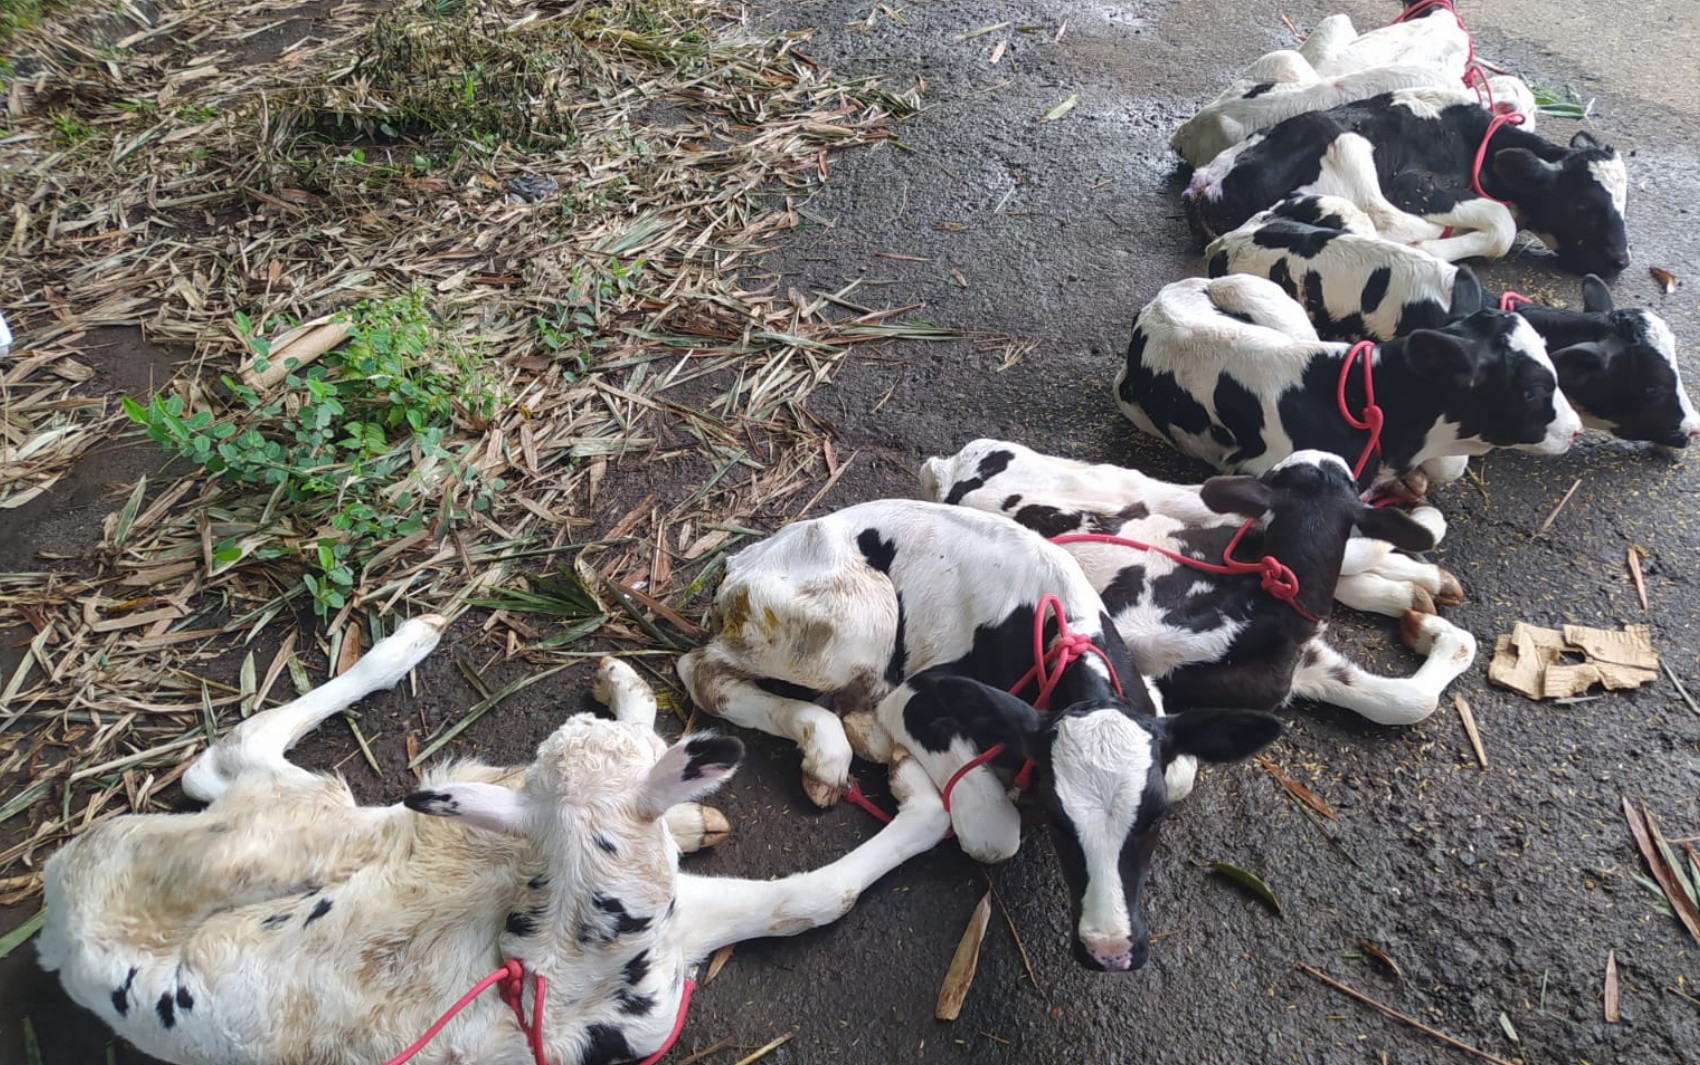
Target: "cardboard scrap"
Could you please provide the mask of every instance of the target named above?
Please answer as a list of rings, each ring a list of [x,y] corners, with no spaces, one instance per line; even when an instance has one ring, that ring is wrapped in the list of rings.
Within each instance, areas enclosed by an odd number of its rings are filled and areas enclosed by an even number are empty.
[[[1609,690],[1633,689],[1658,678],[1660,661],[1651,643],[1650,626],[1631,624],[1618,631],[1566,624],[1561,631],[1517,622],[1510,636],[1499,636],[1488,672],[1489,682],[1518,692],[1534,700],[1575,696],[1600,683]],[[1566,661],[1566,656],[1579,656],[1581,661]]]

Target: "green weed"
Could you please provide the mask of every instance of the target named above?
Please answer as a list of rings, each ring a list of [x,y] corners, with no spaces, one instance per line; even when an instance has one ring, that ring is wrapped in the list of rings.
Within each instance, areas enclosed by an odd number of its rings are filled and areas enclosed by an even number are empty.
[[[126,396],[123,409],[157,443],[221,479],[270,492],[266,513],[313,532],[304,538],[226,539],[212,549],[214,567],[225,568],[250,555],[260,561],[297,555],[307,566],[301,580],[321,617],[343,607],[356,584],[356,572],[381,546],[420,531],[432,520],[441,528],[473,510],[485,510],[505,482],[483,479],[465,460],[471,444],[453,450],[445,443],[456,425],[480,425],[495,413],[500,393],[479,355],[448,342],[438,330],[421,292],[402,298],[361,304],[350,310],[351,332],[344,346],[307,369],[288,374],[279,393],[263,396],[232,378],[223,378],[234,399],[226,411],[188,410],[181,396],[154,396],[144,405]],[[257,336],[245,315],[237,319],[257,357],[256,370],[268,370],[269,342]]]

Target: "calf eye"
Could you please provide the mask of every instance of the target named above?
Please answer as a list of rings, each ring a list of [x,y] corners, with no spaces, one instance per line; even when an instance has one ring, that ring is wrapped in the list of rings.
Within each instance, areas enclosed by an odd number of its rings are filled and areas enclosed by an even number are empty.
[[[1649,399],[1657,398],[1661,391],[1660,386],[1653,384],[1645,387],[1642,391],[1643,397]]]

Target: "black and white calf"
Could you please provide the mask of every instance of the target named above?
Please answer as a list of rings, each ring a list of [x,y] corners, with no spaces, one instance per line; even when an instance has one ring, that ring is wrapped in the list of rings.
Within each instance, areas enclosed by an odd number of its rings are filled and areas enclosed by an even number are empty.
[[[1342,460],[1319,452],[1298,452],[1259,477],[1218,477],[1198,485],[1171,485],[1127,469],[1046,456],[1014,443],[978,439],[953,456],[928,459],[920,473],[922,492],[930,497],[1009,516],[1049,537],[1092,532],[1160,547],[1214,564],[1247,516],[1260,519],[1236,549],[1237,558],[1277,557],[1291,569],[1300,587],[1299,604],[1319,620],[1309,621],[1261,589],[1257,575],[1221,575],[1192,569],[1153,551],[1100,542],[1064,542],[1098,591],[1136,667],[1155,680],[1170,711],[1183,717],[1195,705],[1272,709],[1295,698],[1333,703],[1382,724],[1412,724],[1432,714],[1445,687],[1470,667],[1476,651],[1473,636],[1433,614],[1414,612],[1413,596],[1457,594],[1457,583],[1441,569],[1396,552],[1432,548],[1445,525],[1431,508],[1413,514],[1363,506]],[[1390,678],[1367,673],[1332,648],[1323,637],[1331,595],[1354,606],[1401,618],[1403,637],[1427,659],[1412,678]]]
[[[1447,260],[1505,255],[1520,228],[1536,234],[1571,271],[1613,275],[1630,262],[1623,216],[1627,192],[1627,171],[1616,151],[1579,132],[1566,148],[1512,125],[1489,126],[1494,119],[1467,91],[1407,89],[1291,118],[1218,155],[1195,173],[1183,196],[1193,227],[1208,240],[1235,229],[1258,212],[1297,192],[1343,196],[1368,213],[1380,234],[1398,242],[1414,242]],[[1475,161],[1485,136],[1488,140],[1479,183],[1490,198],[1481,198],[1471,185]]]
[[[823,868],[771,882],[680,875],[679,850],[704,844],[700,819],[682,806],[716,789],[742,758],[737,739],[690,735],[670,747],[654,733],[654,697],[628,665],[604,659],[593,690],[617,719],[572,715],[541,747],[530,766],[498,768],[466,763],[432,771],[403,805],[358,807],[342,780],[302,770],[284,757],[288,748],[327,718],[364,696],[399,683],[439,640],[443,618],[408,621],[343,674],[288,705],[254,714],[202,755],[184,777],[184,791],[210,805],[198,814],[130,815],[96,826],[55,854],[46,865],[40,959],[74,998],[148,1055],[182,1065],[370,1065],[390,1059],[424,1032],[457,998],[508,958],[524,966],[527,1017],[541,992],[542,1060],[563,1065],[613,1065],[647,1056],[663,1044],[676,1022],[688,968],[723,945],[754,937],[790,935],[836,920],[882,875],[943,839],[948,824],[936,792],[913,761],[894,767],[892,784],[903,805],[894,822],[847,856]],[[427,1064],[527,1065],[535,1060],[512,1010],[492,992],[475,999],[414,1061]]]
[[[1303,305],[1319,335],[1328,340],[1389,339],[1426,328],[1435,328],[1499,302],[1483,289],[1472,272],[1413,247],[1379,238],[1370,219],[1348,201],[1335,197],[1290,197],[1212,243],[1206,252],[1210,277],[1238,273],[1270,278]],[[1608,288],[1592,274],[1583,280],[1581,311],[1518,303],[1516,309],[1544,339],[1561,388],[1587,426],[1609,431],[1622,438],[1680,448],[1700,434],[1700,417],[1683,387],[1672,331],[1660,317],[1642,308],[1615,309]]]
[[[1115,389],[1119,406],[1137,428],[1225,471],[1261,473],[1300,449],[1323,450],[1354,462],[1363,452],[1369,435],[1346,422],[1336,394],[1351,345],[1321,341],[1301,306],[1271,280],[1238,274],[1213,279],[1189,278],[1166,286],[1140,313]],[[1500,311],[1482,311],[1437,330],[1423,330],[1376,346],[1369,359],[1385,425],[1380,436],[1381,470],[1367,462],[1360,478],[1365,485],[1422,468],[1432,482],[1443,483],[1462,475],[1464,457],[1503,447],[1550,455],[1564,452],[1583,426],[1561,392],[1541,338],[1523,318]],[[1364,369],[1360,363],[1347,377],[1346,402],[1354,415],[1365,408]]]
[[[951,792],[950,819],[965,852],[980,861],[1004,861],[1019,847],[1020,819],[1007,793],[1009,776],[1028,758],[1071,894],[1075,957],[1090,969],[1125,970],[1143,965],[1149,948],[1139,898],[1164,813],[1191,789],[1195,758],[1226,762],[1246,757],[1277,737],[1281,724],[1268,714],[1228,710],[1164,717],[1154,690],[1131,666],[1098,595],[1070,555],[1023,526],[995,514],[913,500],[886,500],[854,506],[825,517],[794,524],[731,558],[714,604],[715,635],[708,645],[681,658],[679,673],[699,708],[742,725],[793,739],[802,749],[806,788],[817,803],[831,803],[849,782],[852,741],[863,756],[882,761],[895,744],[911,753],[941,790],[980,753],[1007,744],[1005,754],[964,774]],[[1065,667],[1046,713],[1025,702],[1038,694],[1032,683],[1009,695],[1033,664],[1036,615],[1047,595],[1059,600],[1069,628],[1097,649]],[[1046,620],[1042,644],[1053,649],[1060,629]]]

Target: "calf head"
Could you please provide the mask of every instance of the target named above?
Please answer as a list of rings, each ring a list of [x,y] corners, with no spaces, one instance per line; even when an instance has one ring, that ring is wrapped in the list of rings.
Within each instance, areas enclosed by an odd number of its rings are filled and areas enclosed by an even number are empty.
[[[459,819],[476,828],[521,837],[532,844],[521,901],[509,918],[503,953],[547,969],[547,961],[589,945],[657,931],[672,909],[680,853],[662,818],[671,806],[705,797],[731,775],[743,755],[740,741],[711,734],[690,735],[669,747],[645,725],[574,715],[541,744],[518,790],[480,782],[458,782],[414,792],[404,802],[423,815]]]
[[[1558,162],[1548,162],[1526,148],[1506,148],[1493,154],[1492,172],[1505,187],[1520,215],[1522,226],[1540,236],[1568,270],[1614,276],[1628,266],[1630,260],[1624,217],[1627,189],[1626,167],[1615,149],[1600,144],[1584,131],[1574,136],[1570,148]]]
[[[1208,479],[1199,489],[1203,503],[1219,513],[1258,518],[1268,515],[1261,546],[1243,553],[1254,556],[1258,551],[1281,559],[1299,579],[1299,602],[1313,615],[1324,619],[1330,611],[1347,541],[1354,528],[1373,539],[1385,540],[1404,551],[1423,552],[1435,547],[1433,532],[1401,511],[1363,504],[1357,484],[1344,460],[1329,451],[1299,450],[1258,476],[1230,475]]]
[[[1070,894],[1074,957],[1082,966],[1099,971],[1130,971],[1149,960],[1149,936],[1141,910],[1141,894],[1163,822],[1171,810],[1163,770],[1174,759],[1185,754],[1214,763],[1245,759],[1277,738],[1283,727],[1275,716],[1254,711],[1202,710],[1168,717],[1141,713],[1121,699],[1090,700],[1047,714],[1016,697],[967,677],[948,676],[935,679],[942,704],[993,720],[1005,743],[1034,761],[1034,787],[1052,828],[1052,837]]]
[[[1564,453],[1581,429],[1581,420],[1559,389],[1556,374],[1540,335],[1519,315],[1487,309],[1456,320],[1439,330],[1419,330],[1383,346],[1383,352],[1401,352],[1412,371],[1439,391],[1443,419],[1460,440],[1551,455]]]
[[[1640,308],[1615,309],[1608,289],[1597,277],[1589,276],[1583,282],[1584,312],[1599,316],[1599,336],[1550,353],[1561,386],[1589,425],[1610,431],[1622,439],[1651,442],[1666,447],[1683,448],[1700,435],[1700,417],[1683,387],[1676,357],[1674,335],[1661,317]]]

